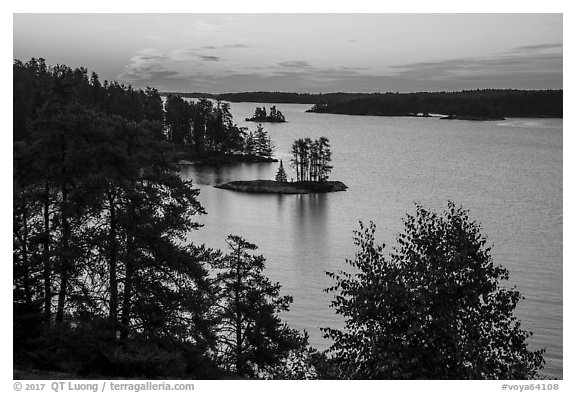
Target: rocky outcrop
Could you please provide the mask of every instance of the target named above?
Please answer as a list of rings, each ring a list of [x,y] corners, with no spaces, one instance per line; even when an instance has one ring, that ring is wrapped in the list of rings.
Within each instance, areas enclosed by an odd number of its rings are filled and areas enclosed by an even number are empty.
[[[348,188],[345,184],[339,181],[309,182],[305,181],[299,182],[279,182],[271,180],[252,180],[248,181],[234,181],[229,183],[213,186],[217,188],[243,192],[256,193],[298,194],[321,193],[344,191]]]

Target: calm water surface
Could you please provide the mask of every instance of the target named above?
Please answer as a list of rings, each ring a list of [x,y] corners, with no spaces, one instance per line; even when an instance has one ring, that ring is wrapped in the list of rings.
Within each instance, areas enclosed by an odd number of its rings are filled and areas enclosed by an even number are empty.
[[[308,330],[312,346],[325,350],[331,343],[322,338],[319,327],[343,327],[343,321],[328,306],[332,297],[322,291],[333,283],[323,272],[346,269],[345,258],[353,258],[356,250],[352,242],[352,231],[358,228],[358,221],[374,221],[377,226],[377,237],[390,249],[394,244],[396,234],[402,230],[402,219],[407,212],[415,213],[414,202],[420,202],[427,208],[442,210],[449,199],[470,210],[471,217],[482,224],[483,232],[493,246],[492,256],[495,262],[510,270],[510,285],[516,285],[525,298],[515,311],[524,328],[533,332],[530,343],[534,349],[545,347],[547,363],[544,372],[562,379],[562,119],[513,119],[495,122],[447,121],[431,118],[405,118],[337,115],[304,113],[310,105],[278,104],[289,123],[264,125],[276,145],[276,157],[283,159],[289,177],[296,177],[289,165],[291,144],[296,138],[327,136],[332,144],[334,168],[330,179],[343,181],[349,188],[346,192],[312,195],[253,195],[212,188],[214,184],[236,180],[273,179],[279,164],[241,164],[215,168],[196,166],[182,167],[183,174],[201,188],[200,200],[209,213],[198,220],[206,226],[189,234],[189,240],[225,250],[227,234],[237,234],[256,244],[267,260],[267,276],[282,284],[284,293],[295,297],[291,309],[284,317],[292,327]],[[252,115],[255,107],[270,104],[232,103],[232,112],[238,124],[254,130],[256,125],[240,120]]]

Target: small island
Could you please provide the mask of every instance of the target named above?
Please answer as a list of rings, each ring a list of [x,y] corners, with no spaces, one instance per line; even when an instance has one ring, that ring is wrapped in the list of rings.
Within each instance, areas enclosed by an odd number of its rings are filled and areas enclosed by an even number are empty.
[[[328,138],[323,136],[316,140],[308,138],[295,140],[292,147],[292,165],[296,172],[296,181],[289,181],[281,159],[280,164],[274,180],[261,180],[235,181],[213,186],[216,188],[253,193],[301,194],[345,191],[348,187],[340,181],[328,181],[329,173],[332,168],[330,164],[331,158],[331,152]]]
[[[270,109],[270,113],[268,115],[265,107],[257,107],[254,114],[252,118],[246,118],[245,121],[262,122],[272,122],[279,123],[286,122],[284,115],[278,110],[273,105]]]
[[[322,181],[324,182],[308,181],[284,182],[273,180],[251,180],[247,181],[235,181],[213,186],[216,188],[252,193],[266,193],[289,194],[327,193],[330,192],[345,191],[348,187],[343,183],[339,181]]]

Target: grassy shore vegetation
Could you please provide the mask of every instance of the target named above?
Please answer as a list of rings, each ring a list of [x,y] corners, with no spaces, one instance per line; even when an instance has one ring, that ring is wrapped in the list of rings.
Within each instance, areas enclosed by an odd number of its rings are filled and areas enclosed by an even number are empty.
[[[234,152],[245,140],[224,105],[200,101],[186,104],[176,96],[168,99],[165,107],[156,89],[137,90],[114,82],[100,82],[96,74],[88,75],[86,69],[46,65],[42,59],[14,62],[13,229],[13,355],[15,377],[190,379],[244,378],[289,379],[322,378],[533,378],[542,362],[541,353],[526,350],[526,335],[511,315],[520,294],[500,289],[497,281],[507,279],[507,271],[493,266],[477,226],[469,223],[466,215],[451,206],[446,219],[418,209],[418,220],[408,219],[406,236],[399,238],[400,250],[389,264],[374,245],[369,232],[355,240],[361,249],[353,266],[362,272],[354,278],[343,273],[335,276],[336,310],[350,320],[350,331],[326,330],[336,343],[327,354],[309,347],[307,334],[291,328],[281,319],[293,300],[265,276],[265,258],[257,253],[256,245],[237,235],[227,237],[228,250],[221,251],[185,241],[189,232],[202,229],[196,218],[206,212],[198,200],[199,190],[180,177],[174,152],[183,146],[202,152]],[[320,184],[326,173],[305,167],[307,179]]]

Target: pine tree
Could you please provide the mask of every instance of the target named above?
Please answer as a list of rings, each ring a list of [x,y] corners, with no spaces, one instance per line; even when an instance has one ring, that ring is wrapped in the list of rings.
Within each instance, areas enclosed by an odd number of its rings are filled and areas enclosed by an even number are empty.
[[[306,347],[306,338],[282,322],[278,314],[283,311],[288,311],[292,298],[280,295],[281,284],[270,281],[263,273],[265,260],[263,256],[257,256],[250,254],[258,247],[239,236],[231,235],[226,240],[231,252],[215,262],[214,267],[220,270],[216,278],[216,284],[219,289],[219,299],[216,309],[220,320],[218,356],[221,364],[227,369],[241,376],[255,376],[259,370],[277,366],[291,351]]]
[[[269,135],[263,128],[261,124],[258,124],[257,129],[254,134],[255,150],[256,155],[262,157],[267,158],[271,158],[273,154],[274,146]]]
[[[112,338],[121,330],[124,340],[145,331],[158,336],[170,332],[184,340],[203,335],[195,341],[209,342],[210,328],[198,328],[209,315],[205,308],[213,303],[203,300],[211,294],[197,249],[181,245],[186,233],[199,227],[191,217],[204,212],[197,200],[198,190],[179,176],[177,167],[158,129],[158,116],[164,113],[156,90],[137,91],[116,83],[100,83],[95,73],[89,80],[84,69],[73,70],[64,66],[47,68],[34,61],[27,64],[15,62],[15,84],[21,86],[22,79],[31,78],[29,94],[41,100],[26,103],[19,99],[15,111],[24,115],[26,139],[14,143],[14,295],[15,303],[42,305],[43,322],[50,326],[54,312],[57,323],[79,318],[108,320]],[[229,123],[228,108],[221,108],[223,122]],[[174,109],[181,109],[183,101],[173,97]],[[23,110],[22,105],[38,105],[34,110]],[[180,127],[178,118],[174,117],[173,127]],[[162,309],[162,318],[153,310]],[[174,287],[177,277],[179,291]]]
[[[256,140],[253,132],[251,131],[246,134],[246,136],[244,140],[244,153],[249,155],[253,155],[256,154]]]
[[[280,160],[280,165],[277,172],[275,179],[278,182],[287,182],[287,177],[286,173],[284,169],[282,160]]]

